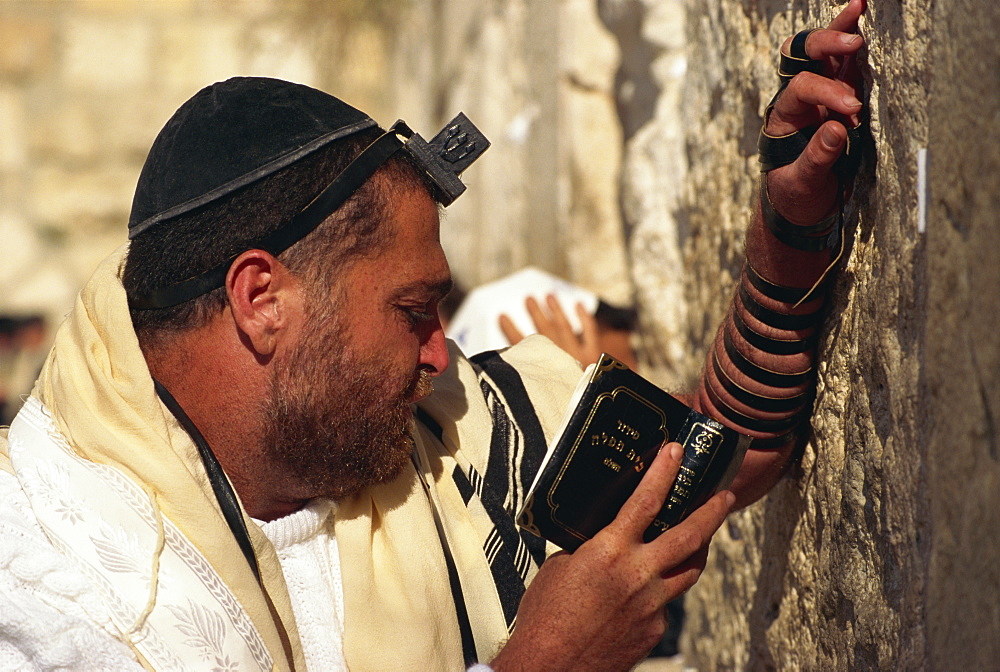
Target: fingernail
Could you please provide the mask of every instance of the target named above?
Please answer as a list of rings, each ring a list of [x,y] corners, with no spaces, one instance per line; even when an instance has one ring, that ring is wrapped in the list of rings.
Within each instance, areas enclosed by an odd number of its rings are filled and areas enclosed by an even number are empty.
[[[845,46],[853,46],[861,39],[859,35],[855,34],[842,35],[840,39]]]
[[[731,508],[735,502],[736,497],[731,491],[727,491],[725,499],[726,501],[727,507]]]
[[[830,149],[835,149],[839,146],[840,138],[838,134],[830,127],[824,127],[822,130],[822,139],[824,144]]]
[[[670,454],[673,460],[680,461],[683,455],[683,447],[678,443],[672,443],[670,450],[671,450]]]
[[[859,116],[855,114],[856,115],[850,115],[849,119],[854,129],[858,128],[861,124]]]
[[[860,108],[863,104],[854,96],[849,94],[842,97],[842,101],[845,106],[853,108]]]

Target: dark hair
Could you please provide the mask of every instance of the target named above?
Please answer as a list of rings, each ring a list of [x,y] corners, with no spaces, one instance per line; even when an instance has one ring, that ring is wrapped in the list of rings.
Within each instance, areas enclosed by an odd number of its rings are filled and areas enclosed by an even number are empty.
[[[197,275],[255,247],[254,242],[288,223],[382,131],[371,129],[324,147],[282,170],[211,203],[145,231],[131,241],[121,280],[128,296],[141,295]],[[406,185],[427,187],[421,173],[401,151],[387,162],[316,229],[277,256],[294,273],[302,274],[308,284],[331,283],[338,269],[358,255],[367,254],[388,242],[388,231],[380,225],[386,216],[392,190]],[[133,326],[143,348],[163,337],[202,326],[229,304],[224,286],[172,307],[148,310],[130,309]]]

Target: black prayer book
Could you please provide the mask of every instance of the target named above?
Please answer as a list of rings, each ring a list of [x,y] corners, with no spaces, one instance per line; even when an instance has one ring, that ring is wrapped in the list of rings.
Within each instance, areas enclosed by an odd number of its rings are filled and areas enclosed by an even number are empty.
[[[681,521],[718,490],[729,486],[752,439],[694,410],[605,353],[596,365],[589,366],[573,396],[562,426],[551,445],[516,520],[519,525],[571,552],[611,522],[639,483],[664,441],[678,441],[684,448],[680,471],[660,513],[643,536],[647,542]]]

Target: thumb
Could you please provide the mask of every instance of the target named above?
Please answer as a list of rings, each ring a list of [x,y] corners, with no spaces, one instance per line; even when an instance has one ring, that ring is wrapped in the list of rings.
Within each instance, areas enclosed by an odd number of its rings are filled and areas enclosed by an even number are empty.
[[[805,149],[792,164],[766,173],[769,196],[776,211],[795,224],[810,225],[819,221],[835,204],[838,196],[839,182],[833,171],[834,166],[847,144],[847,130],[839,121],[830,120],[823,124],[812,137]]]
[[[831,120],[824,123],[814,135],[804,151],[796,161],[799,177],[804,184],[819,187],[829,182],[831,170],[845,148],[847,137],[847,130],[840,122]]]

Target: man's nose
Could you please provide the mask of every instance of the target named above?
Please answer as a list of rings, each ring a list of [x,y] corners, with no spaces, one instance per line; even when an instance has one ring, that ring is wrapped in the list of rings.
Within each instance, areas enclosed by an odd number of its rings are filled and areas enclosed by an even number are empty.
[[[421,343],[419,364],[427,370],[432,377],[442,374],[449,365],[450,359],[443,329],[440,321],[436,320],[432,329],[426,339]]]

